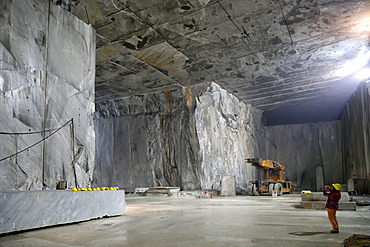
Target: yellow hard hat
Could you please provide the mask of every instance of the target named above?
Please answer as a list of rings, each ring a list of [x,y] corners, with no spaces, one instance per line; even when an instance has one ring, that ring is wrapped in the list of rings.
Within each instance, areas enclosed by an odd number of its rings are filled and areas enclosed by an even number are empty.
[[[331,185],[337,190],[340,191],[342,186],[340,184],[336,183]]]

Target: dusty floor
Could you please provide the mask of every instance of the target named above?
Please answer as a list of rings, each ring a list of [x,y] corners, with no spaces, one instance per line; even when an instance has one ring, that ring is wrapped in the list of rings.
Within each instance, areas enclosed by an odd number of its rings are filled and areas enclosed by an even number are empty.
[[[79,223],[47,228],[0,236],[0,246],[35,246],[39,247],[68,246],[105,246],[138,246],[142,247],[171,246],[253,246],[292,246],[297,247],[301,246],[310,247],[342,246],[343,240],[355,233],[370,235],[370,207],[362,207],[355,211],[338,211],[338,217],[340,228],[340,234],[330,234],[330,226],[324,210],[312,210],[297,208],[300,201],[300,194],[296,195],[286,195],[276,198],[265,196],[256,197],[246,196],[203,198],[199,199],[191,197],[183,198],[149,197],[130,196],[126,198],[127,206],[127,214],[123,216],[105,218]]]

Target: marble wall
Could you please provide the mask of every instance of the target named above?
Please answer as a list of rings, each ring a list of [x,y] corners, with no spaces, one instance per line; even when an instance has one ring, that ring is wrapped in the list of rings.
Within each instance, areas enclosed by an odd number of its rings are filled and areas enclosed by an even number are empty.
[[[235,177],[237,192],[245,192],[248,181],[262,178],[262,174],[249,164],[244,163],[246,158],[262,158],[274,160],[287,164],[286,179],[296,183],[296,192],[302,189],[321,190],[324,184],[337,182],[342,183],[346,181],[343,175],[341,125],[340,121],[274,126],[263,126],[261,111],[243,103],[212,82],[201,86],[185,88],[181,90],[167,91],[160,94],[137,96],[96,105],[96,119],[95,124],[97,140],[96,164],[94,174],[94,183],[98,186],[105,184],[127,188],[158,186],[178,186],[185,190],[204,189],[220,189],[222,178],[229,176]]]
[[[178,186],[188,189],[200,189],[199,173],[200,165],[198,152],[199,148],[198,140],[194,122],[190,115],[194,108],[193,101],[197,90],[202,90],[202,87],[194,87],[154,94],[132,97],[105,103],[96,104],[96,118],[95,122],[96,138],[96,164],[94,172],[94,184],[100,186],[104,184],[126,188],[158,186]]]
[[[346,184],[349,178],[355,178],[356,189],[363,193],[368,193],[370,189],[370,112],[369,107],[370,103],[369,84],[363,81],[357,88],[343,112],[340,120],[331,122],[325,122],[296,125],[270,126],[266,128],[266,137],[267,143],[266,150],[267,156],[287,164],[288,166],[286,172],[287,178],[297,182],[298,186],[303,189],[311,189],[320,190],[323,183],[327,184],[337,182]]]
[[[342,132],[343,136],[344,176],[346,181],[350,178],[362,179],[366,182],[362,187],[367,187],[367,189],[362,188],[362,193],[370,192],[370,111],[369,104],[370,106],[369,83],[363,82],[358,87],[350,101],[348,103],[342,115],[341,123],[343,127]]]
[[[342,150],[341,125],[340,121],[327,122],[274,126],[270,126],[266,127],[266,152],[269,159],[275,160],[286,164],[287,167],[285,171],[286,179],[296,183],[296,190],[307,189],[315,191],[321,191],[324,184],[335,183],[344,183],[342,164]]]
[[[96,104],[96,119],[95,124],[97,144],[96,163],[94,174],[94,183],[99,186],[104,183],[125,188],[156,186],[177,186],[185,190],[208,189],[220,189],[220,184],[223,176],[235,176],[237,190],[245,190],[247,181],[254,178],[255,172],[251,166],[245,164],[244,159],[263,153],[265,145],[263,139],[264,131],[261,121],[261,112],[241,102],[236,98],[215,84],[211,83],[150,95],[132,97],[112,102]]]
[[[320,189],[323,183],[344,182],[350,177],[369,179],[370,162],[369,154],[369,96],[367,84],[361,85],[347,106],[341,121],[264,127],[261,121],[261,112],[250,105],[246,105],[214,83],[200,85],[154,94],[140,95],[114,101],[96,104],[97,109],[94,122],[95,33],[92,27],[82,22],[60,7],[53,4],[40,4],[35,0],[5,1],[1,2],[0,55],[0,94],[2,105],[0,109],[0,140],[3,144],[0,150],[0,190],[14,190],[53,189],[58,181],[68,181],[69,187],[95,185],[127,188],[157,186],[178,186],[185,190],[204,189],[219,189],[223,176],[235,176],[237,190],[245,190],[247,182],[258,177],[255,168],[244,162],[245,158],[259,157],[276,160],[288,164],[286,172],[287,178],[297,183],[298,187],[313,190]],[[95,132],[97,137],[95,155]]]
[[[195,111],[196,130],[199,140],[199,154],[201,158],[201,182],[202,188],[220,189],[220,182],[223,176],[235,176],[237,190],[245,191],[248,181],[256,179],[256,168],[246,163],[244,159],[256,157],[265,157],[265,131],[262,122],[262,112],[242,102],[234,96],[222,89],[216,84],[212,84],[207,90],[197,97],[197,105]]]
[[[0,173],[1,179],[0,190],[15,190],[54,189],[58,181],[67,181],[70,186],[86,186],[91,182],[95,159],[95,137],[93,125],[94,101],[95,53],[95,33],[92,27],[84,23],[60,7],[48,2],[41,4],[36,0],[25,0],[23,1],[2,1],[0,5],[1,10],[0,45],[0,99],[1,103],[0,114],[0,141],[2,145],[0,151]]]

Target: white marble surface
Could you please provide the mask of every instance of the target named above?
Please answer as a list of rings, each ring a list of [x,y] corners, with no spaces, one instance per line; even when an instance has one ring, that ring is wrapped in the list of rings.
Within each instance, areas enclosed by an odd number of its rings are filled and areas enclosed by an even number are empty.
[[[370,87],[369,80],[360,84],[350,101],[348,103],[343,112],[341,121],[343,126],[342,132],[343,136],[343,141],[344,165],[345,179],[356,178],[358,182],[354,184],[355,190],[360,194],[370,194],[370,112]],[[360,183],[361,179],[363,182]]]
[[[7,158],[0,162],[0,190],[27,190],[54,189],[58,181],[68,181],[69,186],[87,187],[92,179],[95,161],[95,135],[93,125],[93,114],[95,110],[94,99],[95,57],[95,32],[91,25],[86,24],[64,9],[50,2],[50,9],[47,0],[41,4],[36,0],[25,0],[21,1],[5,1],[1,7],[0,54],[0,131],[10,133],[28,133],[18,135],[4,134],[0,135],[0,142],[3,146],[0,150],[0,159]],[[74,126],[68,125],[44,141],[41,140],[51,134],[48,130],[56,129],[67,123],[73,118]],[[14,156],[5,158],[22,150],[27,150]],[[32,147],[30,146],[40,141],[40,143]]]
[[[235,176],[224,176],[222,179],[221,186],[221,190],[220,195],[223,196],[234,196],[236,195],[235,184]]]
[[[124,188],[159,186],[178,186],[185,190],[208,189],[220,189],[222,176],[235,176],[237,192],[243,191],[249,181],[262,177],[255,168],[244,162],[245,158],[258,157],[271,159],[287,164],[286,179],[294,182],[297,189],[320,190],[324,183],[343,182],[340,121],[263,127],[261,112],[250,105],[246,105],[217,85],[212,83],[203,88],[191,87],[185,91],[178,90],[161,94],[132,97],[105,104],[97,104],[96,132],[97,136],[97,167],[95,177],[100,185],[114,183]],[[323,171],[317,174],[318,167]],[[322,175],[321,180],[316,174]]]
[[[0,233],[5,233],[42,227],[60,224],[71,223],[109,216],[123,215],[126,211],[125,204],[125,194],[124,190],[100,191],[70,191],[58,190],[56,191],[0,191]]]
[[[327,197],[321,192],[313,192],[311,193],[301,194],[301,200],[304,201],[325,201],[326,203]],[[341,192],[341,197],[340,202],[349,202],[350,200],[350,198],[348,192]]]
[[[158,94],[131,97],[105,104],[97,104],[97,108],[95,125],[97,140],[96,167],[94,174],[96,185],[113,184],[123,188],[128,188],[162,186],[176,186],[184,190],[221,189],[221,180],[223,176],[235,176],[235,186],[238,191],[246,191],[246,185],[249,180],[255,178],[255,168],[245,164],[244,159],[258,155],[264,151],[263,127],[261,121],[262,112],[243,103],[235,97],[212,82],[211,84],[202,86],[183,88],[182,90],[168,91]]]
[[[248,164],[245,163],[245,159],[252,157],[264,157],[265,149],[264,137],[265,131],[262,122],[262,111],[255,108],[250,105],[246,105],[233,95],[229,93],[213,82],[207,90],[197,97],[197,102],[194,114],[197,135],[199,139],[199,149],[198,153],[200,158],[201,166],[199,177],[201,178],[202,189],[221,189],[222,176],[234,176],[236,190],[246,192],[248,181],[256,179],[256,169]]]
[[[328,197],[324,196],[322,192],[313,192],[311,193],[301,194],[301,206],[306,209],[325,209],[327,198]],[[350,198],[348,192],[341,192],[341,198],[339,201],[339,210],[356,210],[356,202],[350,201]]]
[[[266,127],[266,153],[269,158],[286,164],[285,175],[287,180],[295,182],[296,191],[303,189],[307,189],[313,191],[319,191],[323,188],[325,184],[338,183],[343,183],[342,152],[341,146],[342,142],[340,129],[341,125],[340,121],[333,121],[329,122],[325,122],[289,125],[269,126]],[[319,168],[321,172],[318,173]],[[316,176],[319,174],[323,176]]]

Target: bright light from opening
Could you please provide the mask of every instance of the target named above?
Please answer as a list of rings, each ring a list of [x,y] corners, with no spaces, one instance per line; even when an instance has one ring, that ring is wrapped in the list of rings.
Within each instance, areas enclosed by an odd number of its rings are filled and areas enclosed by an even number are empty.
[[[351,61],[347,63],[341,68],[335,72],[335,75],[338,76],[342,77],[347,76],[354,73],[358,71],[362,68],[368,63],[370,56],[370,51],[367,52],[359,54],[356,58]]]
[[[364,68],[362,69],[355,74],[355,76],[358,80],[362,80],[370,78],[370,68]]]
[[[370,30],[370,17],[369,17],[365,19],[363,19],[363,22],[358,24],[356,27],[359,32],[369,32]]]

